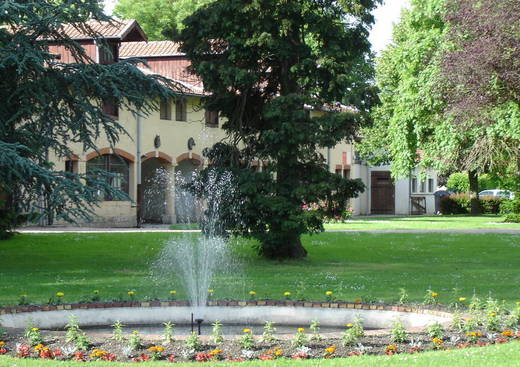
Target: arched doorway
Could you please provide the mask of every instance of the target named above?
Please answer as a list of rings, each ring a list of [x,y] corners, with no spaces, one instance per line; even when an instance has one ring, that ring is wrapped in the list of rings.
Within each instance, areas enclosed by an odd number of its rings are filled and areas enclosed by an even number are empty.
[[[177,223],[193,223],[197,222],[200,215],[200,208],[195,198],[192,194],[181,188],[182,184],[191,182],[201,166],[201,160],[198,155],[194,154],[190,158],[187,153],[177,157],[177,165],[175,168],[176,181],[175,206],[176,219]]]
[[[172,223],[172,200],[171,196],[174,189],[174,182],[172,174],[172,166],[171,161],[162,157],[147,157],[141,162],[142,186],[142,210],[141,219],[143,223]]]

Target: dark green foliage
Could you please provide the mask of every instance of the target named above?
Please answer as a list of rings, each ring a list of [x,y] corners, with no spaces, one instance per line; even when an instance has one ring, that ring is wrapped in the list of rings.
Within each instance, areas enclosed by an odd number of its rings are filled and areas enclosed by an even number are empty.
[[[442,214],[466,214],[469,212],[470,200],[469,196],[466,192],[461,194],[455,194],[443,197],[440,202],[440,210]]]
[[[206,90],[212,94],[202,101],[207,110],[218,110],[226,120],[222,126],[229,138],[206,153],[219,175],[226,171],[232,173],[239,206],[232,209],[240,213],[240,221],[225,216],[226,228],[260,240],[259,252],[267,258],[304,257],[306,252],[300,244],[300,235],[323,230],[321,217],[307,215],[302,209],[302,204],[325,201],[335,194],[343,199],[356,196],[363,188],[362,183],[340,179],[328,172],[323,155],[318,151],[331,148],[344,139],[352,139],[357,128],[366,121],[374,95],[368,81],[372,75],[368,29],[373,20],[370,12],[379,1],[338,1],[224,0],[207,4],[185,20],[183,29],[175,38],[192,62],[192,70],[202,78]],[[252,163],[258,160],[268,163],[260,173],[254,169]],[[347,110],[338,109],[337,101],[352,107]],[[325,112],[311,118],[308,109]]]
[[[0,119],[0,187],[4,209],[11,214],[3,216],[1,227],[3,231],[13,228],[20,223],[20,213],[27,214],[32,219],[36,217],[72,221],[78,218],[88,218],[92,213],[92,206],[99,201],[99,192],[106,192],[116,197],[123,197],[123,193],[117,192],[110,186],[107,174],[98,172],[82,175],[65,172],[51,163],[51,157],[65,158],[71,155],[70,147],[71,143],[80,143],[83,150],[96,149],[96,140],[105,137],[111,145],[117,143],[119,135],[125,133],[124,127],[103,112],[100,107],[105,100],[117,98],[119,106],[145,114],[151,111],[157,97],[171,97],[173,85],[162,77],[146,76],[130,61],[120,62],[110,65],[100,65],[93,62],[78,43],[64,35],[60,27],[67,23],[73,23],[86,34],[98,37],[83,21],[90,19],[108,20],[100,8],[97,0],[37,1],[3,1],[0,6],[0,21],[5,27],[0,29]],[[57,41],[71,52],[76,62],[64,64],[47,50],[51,40]]]
[[[481,207],[482,207],[482,213],[485,214],[499,214],[501,205],[503,202],[509,200],[504,198],[486,196],[484,197],[479,198]]]
[[[520,223],[520,213],[509,213],[511,214],[507,214],[504,220],[504,222],[515,223]]]
[[[500,213],[503,214],[508,214],[512,213],[516,214],[520,214],[520,192],[516,192],[515,194],[515,198],[511,200],[505,200],[501,203],[500,208]]]

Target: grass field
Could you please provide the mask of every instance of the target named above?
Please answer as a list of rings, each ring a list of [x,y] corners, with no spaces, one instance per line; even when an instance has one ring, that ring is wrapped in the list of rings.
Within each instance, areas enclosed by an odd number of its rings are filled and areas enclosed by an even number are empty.
[[[312,360],[296,361],[287,359],[272,361],[256,361],[236,363],[216,362],[203,363],[206,367],[225,366],[264,367],[283,367],[287,366],[308,367],[338,367],[342,366],[357,367],[371,367],[375,366],[394,367],[445,367],[449,366],[458,367],[520,367],[520,342],[513,342],[507,344],[495,345],[483,348],[476,348],[437,352],[429,352],[410,355],[402,355],[375,357],[371,356],[351,357],[346,359]],[[129,366],[125,363],[103,362],[89,362],[85,363],[73,362],[59,362],[49,361],[16,359],[5,357],[0,357],[0,367],[66,367],[87,366],[106,367]],[[172,364],[165,362],[154,362],[152,366],[164,366]],[[179,363],[175,365],[181,367],[193,366],[193,363]]]
[[[461,215],[451,215],[449,216],[407,216],[401,217],[397,216],[373,217],[354,217],[346,223],[325,224],[325,230],[438,230],[461,229],[520,229],[520,224],[516,223],[504,223],[504,216],[490,215],[475,216]],[[189,229],[191,230],[199,228],[197,224],[176,224],[169,227],[172,229],[178,230]]]
[[[271,261],[258,258],[247,241],[235,241],[234,258],[239,260],[240,268],[223,265],[221,269],[230,271],[214,280],[215,298],[245,299],[250,290],[256,291],[258,298],[282,299],[284,291],[290,291],[293,298],[323,300],[325,291],[331,290],[339,301],[353,299],[394,301],[398,299],[399,288],[406,288],[411,300],[420,301],[429,287],[440,293],[439,300],[447,304],[456,298],[452,288],[458,288],[458,295],[469,297],[475,292],[482,296],[490,295],[511,302],[520,300],[520,236],[508,234],[467,234],[355,233],[325,233],[303,238],[310,255],[302,261]],[[73,302],[89,298],[94,290],[99,290],[101,298],[106,300],[127,298],[127,290],[135,290],[137,299],[157,298],[166,299],[170,289],[178,290],[178,298],[185,299],[181,283],[173,278],[151,276],[151,267],[168,238],[182,236],[193,237],[199,234],[138,233],[116,234],[69,234],[21,234],[7,241],[0,242],[0,257],[2,261],[0,289],[0,304],[16,304],[20,294],[27,294],[30,301],[43,304],[57,292],[65,293],[64,302]]]

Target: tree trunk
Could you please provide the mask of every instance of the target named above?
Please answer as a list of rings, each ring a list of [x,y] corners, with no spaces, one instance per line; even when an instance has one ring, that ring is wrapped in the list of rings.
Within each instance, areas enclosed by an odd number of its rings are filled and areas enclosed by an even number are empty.
[[[479,190],[478,177],[478,173],[475,171],[468,171],[469,184],[470,190],[470,215],[480,215],[482,212],[480,203],[478,195]]]

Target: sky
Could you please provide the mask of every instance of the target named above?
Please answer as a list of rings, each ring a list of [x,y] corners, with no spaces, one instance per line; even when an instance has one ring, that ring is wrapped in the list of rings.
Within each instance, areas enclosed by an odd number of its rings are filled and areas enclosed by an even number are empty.
[[[378,53],[386,47],[391,40],[392,34],[392,25],[398,22],[401,10],[405,7],[409,7],[410,0],[385,0],[383,5],[376,9],[374,13],[376,21],[369,38],[372,44],[374,52]],[[105,0],[105,9],[110,15],[117,0]]]

